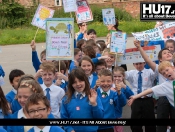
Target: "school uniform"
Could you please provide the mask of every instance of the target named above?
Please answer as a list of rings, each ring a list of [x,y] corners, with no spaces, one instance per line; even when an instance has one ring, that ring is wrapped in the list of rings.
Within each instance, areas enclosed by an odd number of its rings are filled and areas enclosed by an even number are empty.
[[[5,73],[1,65],[0,66],[0,76],[4,77],[5,75]]]
[[[2,109],[0,109],[0,119],[9,119],[11,114],[4,115],[2,111]],[[0,128],[2,128],[6,130],[7,130],[7,126],[0,126]],[[1,132],[1,131],[0,130],[0,132]]]
[[[8,132],[6,130],[0,127],[0,132]]]
[[[100,53],[96,53],[96,56],[97,58],[102,56],[101,55]]]
[[[55,118],[60,118],[60,113],[59,111],[61,103],[62,98],[65,94],[64,90],[58,86],[57,86],[53,84],[49,87],[50,91],[49,90],[50,98],[51,112],[53,114]],[[41,86],[43,90],[45,95],[47,94],[47,86],[44,84],[41,85]]]
[[[98,81],[98,76],[94,73],[92,74],[88,77],[88,79],[90,84],[90,88],[94,88],[96,84],[97,79]]]
[[[22,108],[17,99],[14,99],[11,104],[11,108],[13,114],[14,113]]]
[[[5,96],[7,101],[11,104],[13,100],[14,100],[17,93],[17,91],[13,88],[10,92],[5,95],[7,96]]]
[[[64,130],[57,126],[45,126],[42,130],[42,132],[64,132]],[[31,128],[28,132],[41,132],[41,129],[36,126],[35,126]]]
[[[80,97],[77,95],[79,95],[78,92],[75,92],[72,96],[70,102],[66,103],[67,96],[64,97],[62,101],[61,109],[60,114],[61,112],[61,119],[76,119],[91,119],[96,118],[94,119],[99,119],[103,118],[104,114],[103,106],[101,102],[101,101],[97,95],[97,106],[92,106],[89,101],[87,95],[86,97],[85,93],[82,93]],[[64,126],[65,131],[67,132],[71,132],[73,129],[76,132],[96,132],[98,128],[98,126]]]
[[[33,127],[34,126],[7,126],[7,131],[10,132],[25,132],[29,130],[29,129]],[[23,112],[23,108],[21,109],[10,116],[11,119],[26,119],[26,117],[24,113]],[[54,119],[52,114],[49,114],[48,117],[50,119]]]
[[[60,86],[66,93],[67,89],[68,82],[66,82],[66,81],[62,79],[62,81]]]
[[[125,73],[125,79],[131,84],[132,88],[132,90],[134,94],[135,95],[147,89],[152,87],[154,83],[155,77],[156,79],[156,74],[150,69],[143,69],[141,75],[138,75],[141,73],[137,70],[133,70],[127,71]],[[144,96],[135,100],[131,106],[131,119],[155,119],[154,110],[154,105],[152,97],[152,94],[148,94],[150,95]],[[156,126],[145,126],[145,132],[155,132],[156,130]],[[131,126],[131,128],[132,132],[142,132],[142,126]],[[137,87],[139,86],[139,77],[142,77],[142,84],[141,88]]]
[[[111,90],[107,90],[109,91],[105,92],[106,94],[106,96],[102,93],[104,92],[102,88],[99,87],[97,90],[98,97],[100,98],[103,106],[104,112],[104,119],[116,119],[116,110],[118,106],[123,107],[125,106],[127,102],[126,103],[126,98],[124,94],[121,91],[121,93],[119,96],[118,93]],[[110,128],[113,130],[113,126],[99,126],[99,128],[97,129],[101,130],[105,130],[110,129],[107,131],[111,131]]]
[[[74,62],[74,60],[72,60],[70,65],[69,68],[69,72],[70,74],[72,70],[77,68],[77,67]]]
[[[175,115],[175,113],[174,109],[171,105],[167,98],[167,96],[159,96],[158,100],[157,101],[157,119],[165,119],[174,118],[173,115]],[[159,85],[167,81],[168,81],[163,75],[159,73],[158,69],[158,65],[156,65],[156,68],[154,72],[158,75],[158,81]],[[167,130],[167,126],[157,126],[157,132],[163,132]],[[174,130],[175,129],[174,126],[171,126],[172,129],[171,130]],[[172,65],[173,67],[173,63],[171,63]],[[174,131],[170,131],[172,132]]]

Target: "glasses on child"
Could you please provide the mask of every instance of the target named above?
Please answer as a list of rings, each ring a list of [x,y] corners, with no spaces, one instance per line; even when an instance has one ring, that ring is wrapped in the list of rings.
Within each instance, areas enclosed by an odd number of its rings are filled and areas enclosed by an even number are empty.
[[[30,116],[31,115],[33,115],[37,112],[40,113],[44,112],[47,108],[41,108],[37,110],[33,110],[29,111]]]

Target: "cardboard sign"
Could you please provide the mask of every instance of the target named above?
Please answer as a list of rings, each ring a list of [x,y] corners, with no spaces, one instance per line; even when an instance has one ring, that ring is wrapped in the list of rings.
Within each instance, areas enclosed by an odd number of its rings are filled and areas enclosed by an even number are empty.
[[[106,9],[102,9],[103,21],[104,24],[107,25],[112,25],[110,24],[115,25],[116,24],[115,17],[115,13],[113,8],[110,8]]]
[[[77,7],[76,0],[63,0],[63,4],[65,13],[69,12],[73,12],[77,11]]]

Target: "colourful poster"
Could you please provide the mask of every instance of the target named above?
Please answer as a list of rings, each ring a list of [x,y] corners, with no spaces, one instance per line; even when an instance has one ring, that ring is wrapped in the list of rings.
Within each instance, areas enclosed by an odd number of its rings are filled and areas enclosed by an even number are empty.
[[[126,45],[127,37],[126,33],[118,32],[112,32],[111,39],[110,50],[111,52],[115,52],[124,54],[125,53]]]
[[[88,4],[86,0],[77,0],[77,11],[75,12],[76,14],[77,23],[81,23],[91,21],[93,20],[93,17],[91,9],[90,9]]]
[[[140,41],[142,40],[147,41],[152,41],[163,40],[167,41],[165,40],[171,39],[175,40],[175,22],[168,22],[170,23],[163,24],[163,25],[153,29],[148,30],[141,32],[136,33],[132,33],[135,38],[136,39]]]
[[[77,7],[76,0],[63,0],[64,11],[67,13],[68,12],[73,12],[77,11]]]
[[[54,10],[51,9],[41,5],[42,4],[40,4],[37,9],[31,24],[38,27],[43,29],[46,30],[46,19],[48,18],[52,18],[54,13]]]
[[[49,60],[73,60],[74,56],[74,19],[72,18],[48,18],[50,19],[46,19],[46,59]]]
[[[110,24],[115,25],[116,24],[115,19],[115,13],[113,8],[110,8],[106,9],[102,9],[103,21],[104,24],[107,25],[112,25]]]
[[[140,62],[145,62],[137,48],[129,48],[131,49],[126,49],[125,52],[125,54],[120,56],[121,55],[118,55],[116,61],[117,59],[117,64],[130,64]],[[144,49],[149,58],[153,61],[158,60],[158,54],[161,49],[160,45],[157,45],[153,46],[149,46],[143,47],[143,51]]]

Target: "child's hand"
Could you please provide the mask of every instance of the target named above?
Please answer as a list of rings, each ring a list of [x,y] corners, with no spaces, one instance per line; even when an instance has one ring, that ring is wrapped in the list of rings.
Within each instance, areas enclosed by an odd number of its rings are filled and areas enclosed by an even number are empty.
[[[136,40],[134,40],[134,45],[138,48],[142,47],[140,45],[140,41]]]
[[[62,82],[62,79],[57,79],[55,83],[55,85],[60,86]]]
[[[35,40],[32,40],[30,45],[32,49],[32,51],[36,51],[36,49]]]
[[[116,88],[115,88],[118,94],[120,95],[121,93],[121,88],[122,88],[120,84],[116,84]]]
[[[96,106],[97,104],[96,100],[97,98],[97,93],[94,89],[90,89],[90,91],[91,95],[87,96],[89,97],[89,100],[92,106]]]
[[[134,96],[130,96],[130,99],[128,100],[128,104],[130,107],[135,99]]]
[[[100,85],[100,79],[98,79],[97,81],[96,79],[96,84],[94,88],[96,91],[97,89]]]
[[[36,75],[34,76],[38,78],[42,76],[43,72],[43,70],[41,69],[39,69],[36,74]]]
[[[98,60],[106,59],[110,59],[110,57],[108,56],[100,56],[102,57],[98,57]]]
[[[126,89],[126,85],[122,82],[118,83],[122,86],[120,87]]]
[[[73,129],[71,132],[75,132]]]
[[[57,72],[56,74],[56,78],[59,79],[61,79],[62,81],[62,79],[66,81],[68,81],[68,77],[61,73],[62,72]]]

